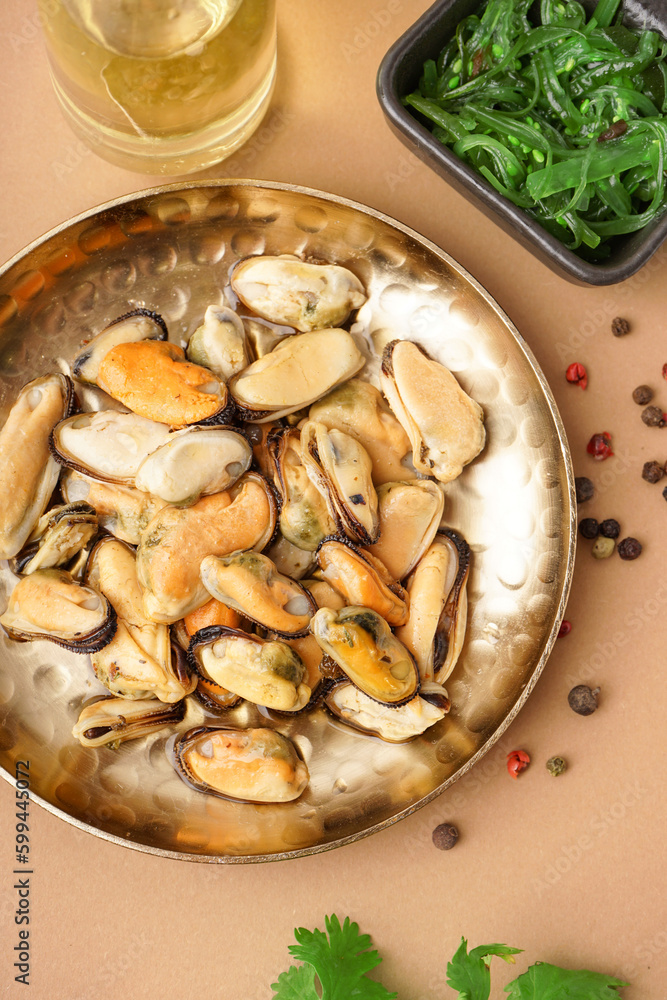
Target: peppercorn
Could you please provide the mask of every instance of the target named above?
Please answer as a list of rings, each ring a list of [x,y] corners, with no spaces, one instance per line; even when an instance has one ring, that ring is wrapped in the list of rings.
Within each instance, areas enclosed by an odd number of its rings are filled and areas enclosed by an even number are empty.
[[[627,319],[619,317],[617,317],[612,320],[611,329],[614,336],[618,337],[626,335],[630,330],[630,325]]]
[[[664,475],[664,468],[656,461],[649,461],[644,464],[642,472],[642,478],[646,481],[652,484],[658,483]]]
[[[660,407],[654,405],[650,405],[643,410],[641,416],[643,422],[648,426],[654,426],[661,427],[665,426],[665,420],[663,412]]]
[[[654,394],[653,390],[647,385],[641,384],[633,391],[632,396],[633,400],[639,405],[645,406],[646,404],[650,403],[653,398]]]
[[[566,380],[570,383],[577,384],[583,389],[587,388],[588,377],[585,367],[580,363],[575,362],[575,363],[570,364],[566,370]]]
[[[620,525],[618,521],[614,519],[605,519],[599,526],[599,534],[606,538],[617,539],[620,533]]]
[[[572,624],[567,620],[563,620],[559,628],[558,635],[558,639],[569,635],[572,630]]]
[[[444,823],[439,825],[433,830],[432,837],[433,842],[436,848],[440,850],[449,850],[455,846],[459,838],[459,833],[457,827],[449,823]]]
[[[509,753],[507,756],[506,766],[511,777],[516,780],[521,772],[527,768],[530,763],[530,758],[527,752],[520,750],[516,750]]]
[[[592,555],[597,559],[602,559],[610,557],[614,551],[615,545],[614,539],[602,536],[598,536],[593,545],[592,550]]]
[[[579,522],[579,531],[582,536],[587,539],[595,539],[599,532],[599,528],[598,521],[593,518],[586,518]]]
[[[618,553],[621,558],[625,560],[634,560],[642,553],[642,545],[638,540],[632,537],[627,537],[618,544]]]
[[[665,487],[662,492],[663,499],[664,498],[667,502],[667,487]]]
[[[546,763],[546,768],[552,776],[558,776],[564,772],[567,768],[567,763],[561,756],[555,756],[548,759]]]
[[[593,434],[587,445],[587,453],[591,455],[596,461],[602,461],[613,455],[614,453],[611,447],[611,436],[607,431]]]
[[[583,503],[591,499],[594,495],[595,490],[594,485],[590,479],[586,477],[576,477],[575,479],[576,499],[577,503]]]
[[[587,716],[593,713],[598,707],[598,696],[600,692],[599,686],[593,689],[586,685],[577,685],[568,693],[568,704],[573,711],[583,716]]]

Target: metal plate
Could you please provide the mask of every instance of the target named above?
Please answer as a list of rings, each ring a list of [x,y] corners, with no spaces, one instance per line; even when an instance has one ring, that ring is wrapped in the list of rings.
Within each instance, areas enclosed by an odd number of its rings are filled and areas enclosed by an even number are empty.
[[[119,844],[170,857],[211,862],[251,862],[296,857],[349,843],[399,820],[434,798],[467,770],[490,748],[525,702],[546,661],[562,617],[572,575],[575,509],[572,471],[564,431],[549,388],[528,347],[490,296],[449,256],[407,228],[367,208],[326,194],[268,182],[223,181],[169,186],[117,201],[60,227],[10,262],[0,275],[0,401],[3,419],[24,382],[63,366],[83,341],[127,309],[143,305],[164,314],[173,341],[182,342],[196,329],[208,304],[219,303],[231,263],[248,254],[293,252],[350,266],[370,293],[354,327],[374,358],[393,337],[412,338],[448,367],[485,410],[488,443],[482,455],[447,490],[446,521],[464,535],[473,549],[468,632],[462,656],[447,685],[453,705],[450,715],[415,741],[400,747],[355,734],[331,721],[323,711],[267,722],[295,740],[312,774],[309,787],[296,803],[255,806],[199,794],[179,780],[166,754],[167,734],[155,734],[114,749],[83,749],[70,734],[82,703],[103,692],[87,659],[44,641],[20,644],[1,637],[0,710],[0,762],[9,781],[17,760],[30,760],[31,789],[42,805],[73,824]],[[179,730],[203,723],[206,711],[193,701]],[[234,717],[243,723],[268,724],[257,708],[245,706]],[[14,582],[6,565],[0,583],[4,604]]]

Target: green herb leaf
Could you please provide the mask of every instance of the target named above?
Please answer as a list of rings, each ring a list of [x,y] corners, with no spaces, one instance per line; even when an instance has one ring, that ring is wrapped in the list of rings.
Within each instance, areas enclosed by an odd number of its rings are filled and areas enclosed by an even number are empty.
[[[519,954],[521,950],[501,944],[484,945],[474,948],[468,955],[466,938],[462,938],[461,943],[451,962],[447,966],[447,984],[459,992],[459,1000],[489,1000],[490,992],[490,978],[489,965],[492,957],[497,956],[509,963],[514,963],[513,954]]]
[[[366,974],[382,962],[378,952],[371,948],[371,936],[360,934],[358,925],[346,917],[342,925],[335,914],[325,918],[326,934],[318,929],[312,931],[302,928],[295,929],[295,936],[298,943],[289,947],[291,955],[308,965],[295,967],[282,974],[273,986],[275,1000],[319,1000],[315,979],[319,979],[321,990],[321,1000],[395,1000],[397,994],[388,992],[383,985],[368,978]]]
[[[611,1000],[618,997],[617,989],[630,984],[618,979],[586,970],[568,970],[546,963],[537,963],[504,988],[509,995],[508,1000]]]

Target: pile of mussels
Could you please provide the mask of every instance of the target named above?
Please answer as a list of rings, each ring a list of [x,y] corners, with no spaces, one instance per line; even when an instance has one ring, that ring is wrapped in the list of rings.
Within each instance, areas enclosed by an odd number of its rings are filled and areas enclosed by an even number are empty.
[[[184,351],[168,340],[164,320],[145,308],[125,313],[92,339],[71,365],[72,378],[55,372],[24,386],[0,434],[0,474],[6,493],[0,516],[0,553],[19,577],[0,622],[11,639],[46,639],[90,656],[96,676],[113,695],[85,706],[72,733],[86,746],[116,744],[182,720],[188,694],[220,715],[243,699],[279,713],[307,711],[320,703],[351,727],[397,743],[411,739],[442,718],[450,707],[443,684],[459,656],[466,625],[466,583],[471,553],[463,537],[443,526],[444,488],[484,447],[483,413],[448,370],[410,341],[393,341],[383,350],[380,391],[359,377],[366,361],[353,336],[340,326],[367,298],[361,282],[346,268],[286,256],[246,258],[232,271],[231,289],[252,315],[242,318],[230,308],[211,306]],[[272,729],[198,727],[177,739],[174,754],[182,777],[197,789],[250,802],[297,799],[308,783],[308,770],[291,741]],[[262,319],[296,331],[279,337]]]

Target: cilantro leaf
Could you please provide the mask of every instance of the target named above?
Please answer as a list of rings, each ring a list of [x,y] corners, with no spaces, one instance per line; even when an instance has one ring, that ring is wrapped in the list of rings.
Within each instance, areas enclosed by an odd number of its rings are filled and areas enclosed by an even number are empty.
[[[319,1000],[315,985],[315,972],[311,965],[302,965],[298,966],[292,966],[287,970],[279,975],[278,981],[271,986],[275,996],[281,1000]]]
[[[311,931],[301,927],[295,930],[297,944],[290,946],[289,951],[297,959],[308,964],[293,968],[282,974],[273,986],[275,1000],[319,1000],[315,979],[316,975],[321,987],[321,1000],[395,1000],[397,994],[388,992],[383,985],[368,978],[366,973],[380,964],[381,959],[377,951],[371,948],[371,939],[369,935],[361,935],[357,924],[346,917],[342,925],[335,914],[325,918],[326,933],[318,929]]]
[[[492,944],[479,946],[468,954],[466,938],[462,938],[459,948],[447,966],[447,984],[459,992],[459,1000],[489,1000],[490,992],[490,979],[489,964],[493,956],[498,956],[508,963],[514,963],[513,955],[522,951],[502,944]]]
[[[617,989],[630,984],[618,979],[587,970],[568,970],[546,963],[537,963],[504,988],[509,995],[508,1000],[611,1000],[618,997]]]

